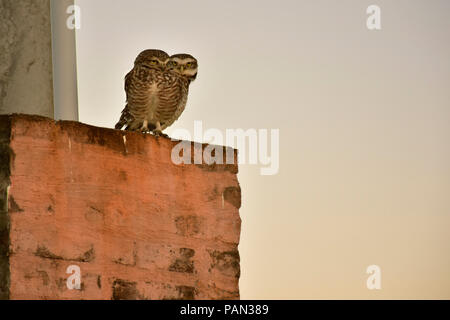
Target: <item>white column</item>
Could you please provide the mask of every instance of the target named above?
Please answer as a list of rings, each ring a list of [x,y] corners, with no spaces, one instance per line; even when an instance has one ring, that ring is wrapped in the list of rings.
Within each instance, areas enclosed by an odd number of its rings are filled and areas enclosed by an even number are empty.
[[[70,17],[74,14],[73,10],[68,12],[69,9],[73,9],[74,0],[51,0],[52,49],[53,55],[53,78],[54,100],[54,118],[57,120],[71,120],[78,121],[78,104],[77,81],[76,52],[76,40],[75,36],[76,28],[72,29],[68,27],[68,18],[70,23],[74,20]]]

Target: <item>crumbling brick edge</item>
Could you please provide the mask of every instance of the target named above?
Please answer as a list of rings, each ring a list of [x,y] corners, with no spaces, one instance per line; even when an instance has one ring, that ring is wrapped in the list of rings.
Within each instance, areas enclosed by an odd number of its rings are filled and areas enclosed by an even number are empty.
[[[0,300],[7,300],[10,296],[10,273],[9,250],[10,245],[9,240],[10,219],[8,211],[8,191],[10,184],[11,162],[12,164],[13,153],[9,146],[11,137],[11,117],[7,116],[0,116]]]

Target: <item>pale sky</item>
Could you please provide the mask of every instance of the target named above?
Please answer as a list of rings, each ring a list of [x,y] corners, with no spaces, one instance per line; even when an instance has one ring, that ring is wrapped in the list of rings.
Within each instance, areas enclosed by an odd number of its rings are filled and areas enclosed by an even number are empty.
[[[240,290],[242,299],[389,299],[393,298],[450,299],[450,0],[424,0],[368,1],[364,0],[224,1],[75,0],[81,8],[82,24],[77,33],[78,82],[80,122],[113,128],[124,105],[123,77],[131,69],[135,57],[142,49],[159,48],[171,54],[182,52],[192,53],[199,61],[198,78],[192,83],[186,110],[167,132],[180,128],[193,129],[194,120],[202,120],[204,129],[280,129],[280,173],[272,176],[260,176],[260,165],[240,165],[239,181],[242,189],[242,229],[240,246],[241,264]],[[366,7],[376,3],[381,9],[381,30],[369,31],[366,26]],[[374,264],[381,268],[381,290],[368,290],[366,268]]]

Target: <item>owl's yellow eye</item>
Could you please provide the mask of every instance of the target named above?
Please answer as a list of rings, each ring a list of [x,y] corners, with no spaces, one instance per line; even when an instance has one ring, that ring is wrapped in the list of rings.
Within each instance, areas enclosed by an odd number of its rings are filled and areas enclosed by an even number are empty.
[[[192,65],[192,63],[190,62],[186,64],[186,67],[190,68]]]
[[[159,62],[155,60],[151,60],[150,63],[153,65],[157,64]]]

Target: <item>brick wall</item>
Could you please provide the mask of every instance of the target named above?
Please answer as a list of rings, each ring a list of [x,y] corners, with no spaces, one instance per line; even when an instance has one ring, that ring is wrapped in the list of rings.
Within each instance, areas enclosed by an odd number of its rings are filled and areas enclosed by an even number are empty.
[[[238,281],[240,274],[238,246],[240,233],[240,190],[237,178],[237,165],[172,164],[171,151],[176,142],[166,138],[90,126],[75,122],[55,122],[51,119],[34,116],[15,115],[0,117],[0,298],[8,299],[239,299]],[[81,288],[70,290],[66,284],[69,275],[66,271],[70,265],[79,266],[81,271]]]

